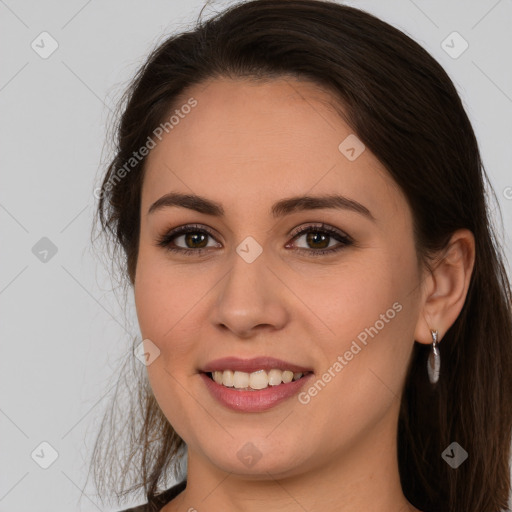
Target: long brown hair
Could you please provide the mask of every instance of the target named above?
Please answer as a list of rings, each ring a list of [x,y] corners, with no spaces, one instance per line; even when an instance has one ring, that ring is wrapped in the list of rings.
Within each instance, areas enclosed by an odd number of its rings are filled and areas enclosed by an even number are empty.
[[[120,103],[120,117],[116,127],[115,154],[103,178],[97,213],[103,234],[122,255],[121,269],[132,286],[134,282],[139,242],[141,194],[145,157],[119,179],[119,170],[167,118],[188,87],[216,77],[241,77],[257,80],[289,76],[309,80],[328,89],[347,115],[345,120],[370,151],[380,160],[404,193],[412,210],[417,257],[426,265],[428,256],[445,247],[453,231],[467,227],[476,237],[476,260],[463,310],[439,345],[443,366],[439,382],[433,389],[427,379],[426,360],[430,346],[415,343],[402,397],[397,436],[399,468],[404,494],[413,505],[427,512],[496,512],[506,508],[510,490],[509,465],[512,424],[512,338],[511,289],[486,197],[496,199],[481,160],[475,134],[452,81],[430,54],[398,29],[359,9],[321,0],[256,0],[237,4],[207,20],[199,19],[194,29],[168,38],[151,53],[136,75]],[[115,406],[109,408],[91,459],[97,488],[103,492],[107,487],[120,495],[142,488],[148,501],[158,494],[168,472],[179,461],[184,444],[163,415],[144,376],[136,370],[137,382],[126,410],[126,422],[114,420]],[[469,458],[455,470],[440,455],[454,441],[468,452]],[[127,425],[125,430],[113,432],[114,425]],[[130,486],[124,485],[128,474]]]

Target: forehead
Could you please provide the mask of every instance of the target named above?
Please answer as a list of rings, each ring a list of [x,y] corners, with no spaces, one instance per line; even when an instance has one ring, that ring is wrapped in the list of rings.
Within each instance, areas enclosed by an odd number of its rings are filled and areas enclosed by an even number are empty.
[[[354,160],[350,160],[342,151],[345,147],[344,141],[356,141],[353,131],[333,108],[334,98],[326,91],[314,84],[286,78],[257,82],[246,80],[217,79],[191,87],[181,97],[174,107],[174,113],[192,97],[197,103],[193,109],[184,109],[177,122],[150,153],[147,160],[143,191],[143,212],[163,194],[173,191],[202,195],[224,204],[227,215],[240,213],[233,209],[234,205],[268,209],[268,205],[284,197],[309,194],[342,193],[380,208],[381,207],[402,208],[400,192],[383,166],[367,148]]]

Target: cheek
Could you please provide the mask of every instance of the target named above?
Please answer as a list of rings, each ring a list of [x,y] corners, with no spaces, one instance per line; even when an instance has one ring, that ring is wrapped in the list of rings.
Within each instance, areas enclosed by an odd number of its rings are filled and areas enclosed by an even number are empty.
[[[187,311],[191,315],[193,306],[197,301],[198,294],[191,291],[191,287],[183,287],[178,275],[169,276],[169,267],[153,258],[151,260],[143,254],[139,258],[134,289],[134,297],[139,326],[142,339],[148,339],[157,346],[160,352],[153,362],[146,367],[148,378],[153,394],[168,420],[181,437],[191,428],[184,416],[175,412],[186,410],[188,394],[182,392],[191,372],[190,361],[192,357],[193,345],[190,341],[194,334],[190,330],[191,326],[188,322]]]
[[[341,405],[333,413],[337,420],[346,420],[344,411],[352,411],[356,415],[352,417],[355,422],[358,414],[367,415],[369,407],[378,415],[382,414],[401,393],[408,362],[413,347],[414,333],[417,314],[416,294],[411,293],[418,278],[413,257],[406,262],[402,260],[399,266],[393,254],[386,257],[380,252],[379,260],[368,264],[355,265],[338,280],[333,283],[327,298],[322,299],[325,310],[325,322],[335,334],[327,338],[333,341],[324,344],[325,372],[335,373],[334,379],[325,374],[321,380],[332,380],[326,387],[325,400],[329,402],[335,401]]]
[[[150,339],[161,351],[160,363],[175,366],[183,357],[187,350],[187,342],[192,334],[186,330],[190,328],[188,318],[193,312],[194,306],[198,300],[198,293],[194,290],[194,286],[189,277],[180,277],[179,272],[173,272],[171,276],[169,267],[161,256],[150,256],[141,251],[138,262],[134,291],[135,304],[140,331],[143,339]]]
[[[142,334],[143,338],[148,338],[157,344],[161,337],[164,325],[172,314],[173,309],[172,298],[173,294],[164,294],[165,287],[157,267],[145,264],[144,258],[140,258],[138,265],[134,289],[134,296],[139,326]]]
[[[402,304],[406,295],[407,283],[412,282],[413,277],[403,266],[398,270],[376,250],[373,255],[366,254],[364,259],[355,257],[346,264],[328,269],[325,275],[315,274],[314,280],[304,279],[294,281],[294,292],[300,297],[305,297],[304,301],[310,308],[318,319],[326,340],[333,340],[326,346],[337,350],[357,336],[378,322],[378,331],[389,331],[387,319],[395,320],[397,305],[393,310],[393,304],[397,302]],[[383,321],[380,315],[384,315]]]
[[[165,257],[164,251],[159,248],[148,247],[150,241],[143,238],[143,242],[140,246],[134,288],[135,304],[142,336],[149,338],[153,337],[159,341],[179,319],[181,311],[188,301],[187,296],[190,288],[186,286],[175,272],[171,275],[171,268]]]
[[[412,246],[408,251],[403,245],[398,249],[383,247],[365,248],[364,253],[353,258],[346,265],[330,268],[328,280],[320,278],[316,287],[306,286],[304,280],[297,294],[308,298],[307,302],[321,320],[322,340],[323,363],[328,367],[336,361],[338,356],[346,354],[350,362],[348,366],[357,367],[357,373],[348,372],[356,381],[361,374],[367,375],[370,369],[376,368],[381,373],[388,374],[407,362],[408,355],[412,349],[417,312],[417,294],[413,292],[418,283],[418,277],[415,256]],[[395,385],[397,380],[392,378]],[[323,282],[324,286],[317,285]]]

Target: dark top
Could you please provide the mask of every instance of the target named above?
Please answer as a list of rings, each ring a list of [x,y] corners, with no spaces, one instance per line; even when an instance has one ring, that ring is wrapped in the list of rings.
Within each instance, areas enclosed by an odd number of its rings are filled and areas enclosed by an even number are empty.
[[[160,512],[161,508],[163,507],[185,489],[186,485],[186,480],[178,484],[177,484],[158,495],[152,500],[147,503],[132,508],[126,509],[119,512]]]
[[[158,512],[170,501],[174,498],[185,489],[186,485],[186,480],[182,482],[173,486],[157,496],[151,501],[142,505],[120,511],[118,512]]]

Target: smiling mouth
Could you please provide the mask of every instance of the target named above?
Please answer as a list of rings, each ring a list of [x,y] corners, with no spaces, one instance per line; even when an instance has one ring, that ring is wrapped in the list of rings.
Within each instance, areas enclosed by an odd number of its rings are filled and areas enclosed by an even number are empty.
[[[207,372],[206,374],[211,380],[224,387],[244,391],[257,391],[265,389],[269,387],[278,387],[300,379],[313,372],[294,372],[287,370],[274,369],[267,371],[262,369],[251,373],[240,371],[234,371],[230,370]]]

